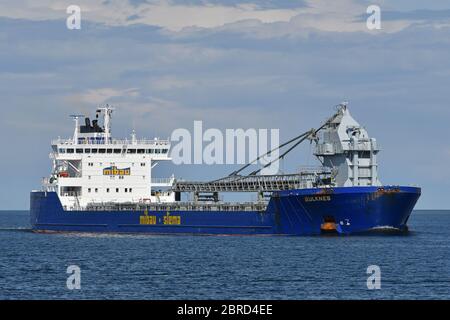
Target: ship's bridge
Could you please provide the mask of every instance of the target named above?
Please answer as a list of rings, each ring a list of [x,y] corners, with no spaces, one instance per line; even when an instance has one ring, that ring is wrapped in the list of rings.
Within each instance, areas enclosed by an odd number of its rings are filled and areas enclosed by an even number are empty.
[[[54,155],[57,157],[74,158],[72,159],[80,158],[83,154],[96,155],[122,155],[145,154],[152,157],[152,158],[170,160],[168,156],[171,144],[169,140],[149,139],[111,139],[107,141],[96,139],[92,139],[78,138],[78,142],[73,139],[56,139],[52,141],[52,147]]]
[[[97,109],[95,117],[96,119],[91,122],[90,118],[79,115],[70,116],[75,120],[75,130],[72,139],[63,139],[59,138],[52,141],[52,146],[53,154],[56,158],[60,157],[67,159],[79,159],[86,154],[90,156],[115,155],[147,155],[153,158],[164,160],[171,160],[168,156],[170,145],[170,141],[157,138],[151,139],[138,139],[134,131],[131,135],[131,139],[116,139],[111,137],[111,120],[113,109],[108,104],[105,107]],[[103,126],[99,126],[99,116],[103,113]],[[82,117],[85,121],[84,125],[79,124]]]
[[[75,129],[73,138],[65,139],[58,138],[52,141],[52,150],[50,157],[53,161],[53,169],[50,177],[44,181],[45,190],[54,190],[58,193],[63,207],[70,211],[86,207],[90,203],[119,203],[147,201],[152,202],[168,202],[176,200],[173,192],[163,192],[173,185],[174,178],[153,178],[152,169],[161,161],[171,160],[169,153],[171,144],[169,140],[153,139],[138,139],[134,130],[130,139],[116,139],[111,136],[111,122],[112,108],[107,106],[97,110],[96,119],[92,122],[86,117],[84,126],[79,124],[80,120],[84,116],[71,116],[75,121]],[[99,125],[98,119],[100,114],[104,116],[103,125]]]

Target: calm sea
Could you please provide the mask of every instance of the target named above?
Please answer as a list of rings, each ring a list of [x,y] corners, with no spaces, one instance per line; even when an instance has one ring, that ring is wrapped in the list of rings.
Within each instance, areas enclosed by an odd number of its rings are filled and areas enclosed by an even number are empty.
[[[450,211],[415,211],[410,220],[411,232],[407,235],[379,235],[326,237],[154,236],[71,234],[60,234],[54,235],[34,234],[29,231],[28,212],[16,212],[2,211],[0,215],[0,299],[450,299]],[[69,291],[66,286],[68,265],[78,265],[81,269],[81,290]],[[368,265],[378,265],[381,270],[381,290],[367,290],[367,269]]]

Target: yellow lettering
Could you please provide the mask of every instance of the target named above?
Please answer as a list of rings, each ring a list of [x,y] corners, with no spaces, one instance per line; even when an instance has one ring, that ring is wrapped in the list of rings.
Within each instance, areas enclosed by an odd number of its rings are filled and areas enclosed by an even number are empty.
[[[181,223],[181,217],[179,216],[164,216],[164,224],[167,225],[180,225]]]
[[[112,166],[114,167],[104,169],[103,171],[103,175],[108,175],[113,176],[111,175],[118,176],[125,176],[125,175],[129,176],[131,172],[129,168],[125,169],[119,169],[115,166]]]
[[[155,225],[156,223],[156,216],[140,216],[140,224],[143,225]]]

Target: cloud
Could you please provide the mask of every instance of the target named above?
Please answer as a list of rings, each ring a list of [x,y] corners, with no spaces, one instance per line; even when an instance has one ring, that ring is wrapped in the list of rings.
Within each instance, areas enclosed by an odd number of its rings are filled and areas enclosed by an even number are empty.
[[[178,1],[160,0],[156,1],[90,0],[78,0],[76,4],[81,7],[81,19],[110,26],[125,26],[133,24],[141,24],[155,26],[174,32],[187,31],[197,31],[203,29],[227,28],[252,34],[248,29],[254,29],[256,23],[267,25],[256,32],[258,37],[279,36],[302,33],[310,29],[331,32],[369,32],[365,24],[367,4],[354,0],[343,0],[339,1],[327,0],[283,1],[257,1],[253,2],[229,1]],[[14,18],[37,20],[63,20],[67,19],[66,8],[72,1],[42,0],[31,5],[25,0],[3,1],[0,5],[0,16]],[[383,32],[397,32],[411,25],[418,13],[402,14],[386,12],[387,19],[383,22]],[[241,22],[254,21],[249,25]],[[427,15],[437,15],[427,11]]]
[[[134,1],[130,2],[119,0],[110,0],[106,2],[99,0],[80,0],[76,2],[81,9],[82,19],[114,26],[136,23],[158,26],[174,31],[179,31],[184,28],[194,26],[204,28],[212,28],[242,20],[255,19],[265,23],[270,23],[280,21],[287,21],[299,12],[294,8],[281,9],[273,8],[261,8],[257,4],[249,3],[231,5],[205,2],[201,2],[197,4],[186,4],[164,0],[158,1]],[[0,3],[0,16],[12,18],[18,18],[35,20],[66,19],[67,15],[65,9],[72,3],[68,1],[61,1],[43,0],[30,6],[28,2],[23,0],[9,1]]]
[[[417,20],[421,21],[446,20],[446,21],[450,20],[450,10],[415,10],[413,11],[387,11],[383,12],[383,19],[388,20]]]
[[[99,105],[109,101],[113,99],[122,98],[131,98],[139,96],[139,90],[136,88],[121,89],[109,88],[99,88],[97,89],[89,89],[82,93],[69,96],[68,99],[74,101],[72,102],[77,102],[85,104],[90,104]]]

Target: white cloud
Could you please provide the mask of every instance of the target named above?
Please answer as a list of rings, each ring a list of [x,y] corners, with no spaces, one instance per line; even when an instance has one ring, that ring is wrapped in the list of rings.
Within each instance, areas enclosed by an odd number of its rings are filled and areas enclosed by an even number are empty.
[[[231,27],[235,23],[252,20],[265,24],[284,23],[284,27],[271,30],[264,29],[264,33],[276,35],[277,33],[288,34],[311,28],[323,31],[354,32],[358,31],[369,32],[364,21],[359,18],[366,13],[367,6],[353,0],[307,0],[305,7],[272,9],[262,8],[253,3],[245,3],[236,6],[223,4],[208,4],[188,5],[173,3],[168,0],[153,1],[148,3],[144,2],[137,6],[123,0],[111,0],[107,2],[100,0],[77,0],[77,5],[81,7],[81,18],[86,20],[113,26],[120,26],[138,23],[161,27],[174,32],[178,32],[184,29],[196,30],[196,28],[217,28],[225,26]],[[62,19],[67,19],[66,9],[73,1],[40,0],[40,1],[15,0],[0,2],[0,16],[35,20]],[[412,22],[404,21],[383,21],[383,32],[396,32],[408,26]],[[238,26],[245,30],[248,25],[241,24]],[[254,21],[251,26],[255,25]]]
[[[137,97],[139,94],[139,90],[136,88],[123,89],[105,88],[100,88],[96,89],[90,89],[82,93],[73,95],[69,97],[69,100],[82,103],[97,104],[101,104],[106,102],[114,98],[131,97]]]
[[[243,20],[256,19],[265,23],[270,23],[280,21],[287,21],[298,13],[298,9],[261,9],[255,4],[244,4],[237,6],[217,5],[192,5],[172,4],[166,0],[133,6],[128,1],[120,0],[111,0],[106,4],[100,0],[78,0],[76,4],[81,7],[81,17],[93,21],[111,25],[126,25],[140,23],[162,27],[174,31],[179,31],[184,28],[193,26],[205,28],[211,28]],[[34,2],[23,0],[9,1],[0,3],[0,16],[15,18],[22,18],[35,20],[58,19],[63,19],[67,18],[66,9],[73,1],[62,1],[42,0],[38,2]],[[133,15],[134,19],[129,20]]]

